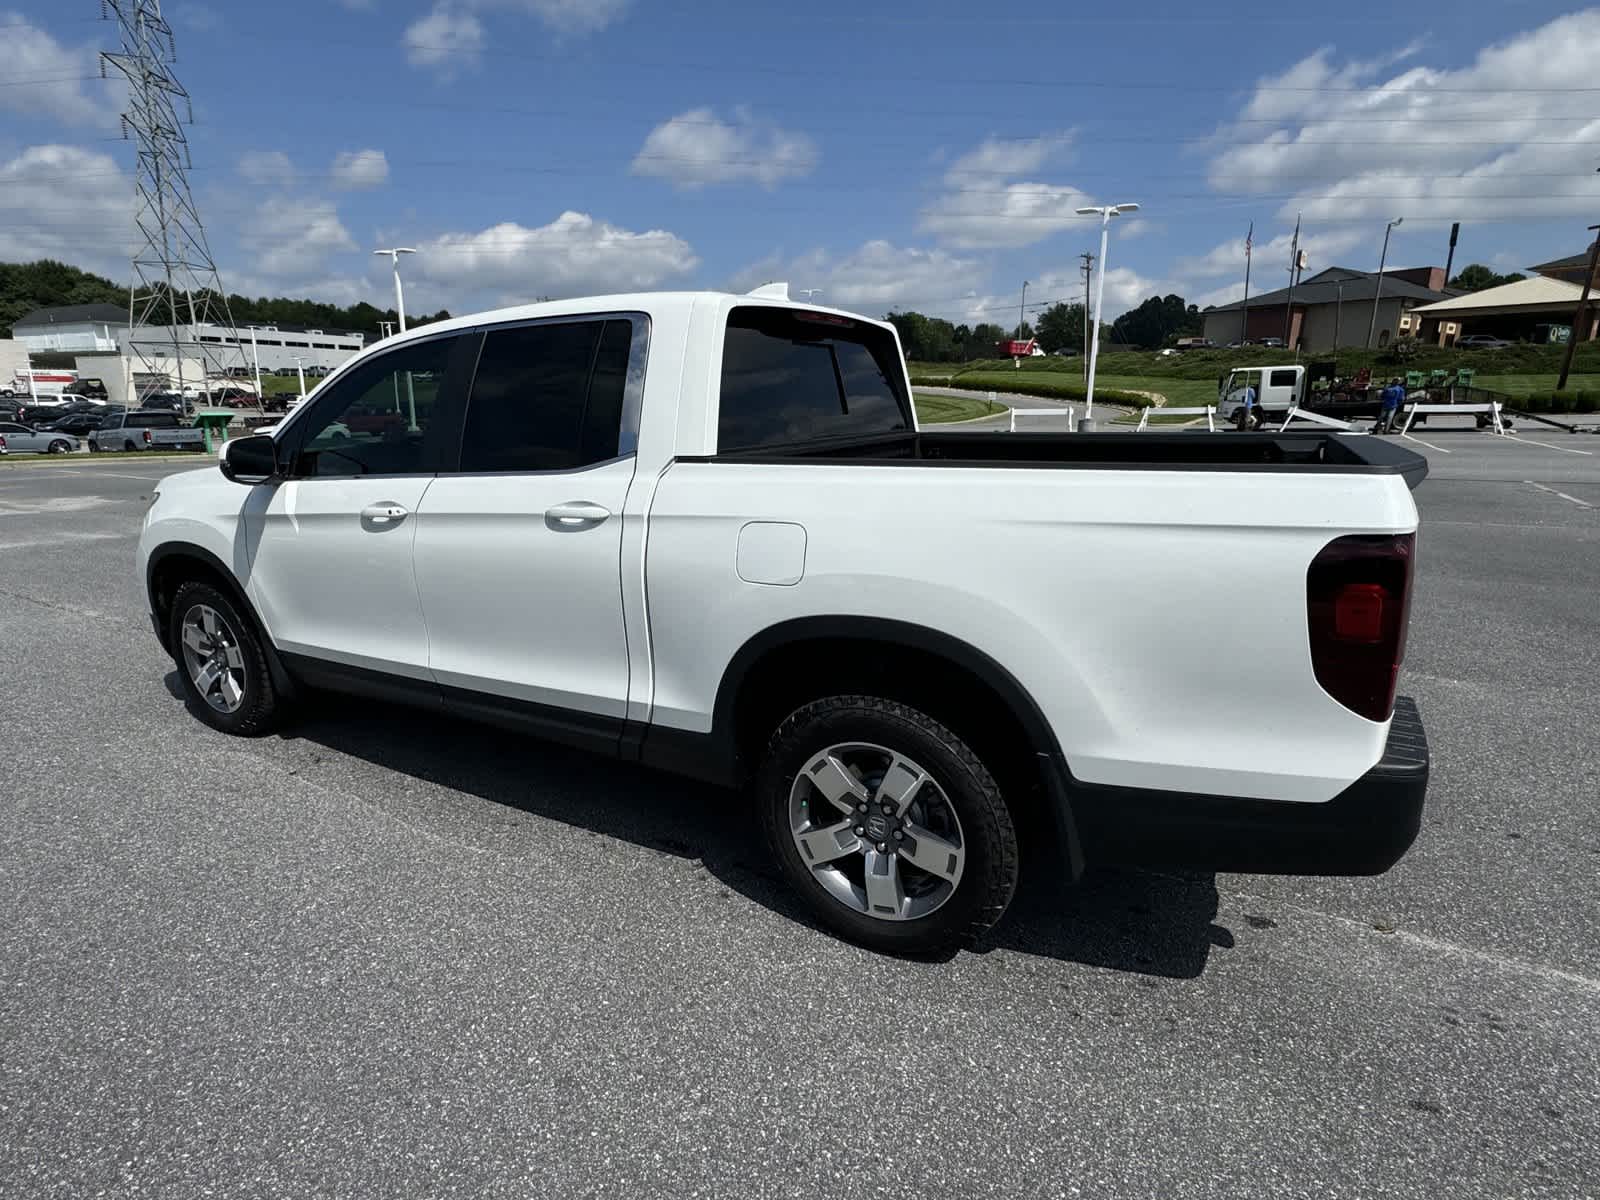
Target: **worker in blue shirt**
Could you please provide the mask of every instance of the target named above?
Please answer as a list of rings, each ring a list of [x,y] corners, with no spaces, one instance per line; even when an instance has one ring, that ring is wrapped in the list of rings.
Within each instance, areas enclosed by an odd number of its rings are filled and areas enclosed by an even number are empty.
[[[1399,377],[1391,380],[1388,386],[1384,388],[1380,396],[1380,413],[1376,433],[1392,433],[1399,409],[1406,399],[1406,393]]]
[[[1253,386],[1247,382],[1244,390],[1239,429],[1243,431],[1255,427],[1259,427],[1259,413],[1256,408],[1257,394]],[[1257,418],[1253,423],[1252,418]]]

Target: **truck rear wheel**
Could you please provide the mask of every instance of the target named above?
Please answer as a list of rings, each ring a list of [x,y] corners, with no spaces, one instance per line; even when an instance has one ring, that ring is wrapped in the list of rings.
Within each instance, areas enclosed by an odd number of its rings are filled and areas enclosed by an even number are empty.
[[[763,823],[769,845],[786,878],[825,927],[872,950],[910,954],[938,952],[975,942],[1003,916],[1017,886],[1019,854],[1013,821],[991,772],[960,737],[926,714],[903,704],[874,696],[842,695],[816,700],[789,714],[770,739],[757,784]]]

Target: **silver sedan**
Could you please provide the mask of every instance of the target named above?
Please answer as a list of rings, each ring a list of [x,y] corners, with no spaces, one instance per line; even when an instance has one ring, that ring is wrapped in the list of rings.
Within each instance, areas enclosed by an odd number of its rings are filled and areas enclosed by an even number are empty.
[[[79,449],[78,439],[68,434],[35,430],[26,425],[13,422],[0,422],[0,439],[4,440],[6,452],[68,453]]]

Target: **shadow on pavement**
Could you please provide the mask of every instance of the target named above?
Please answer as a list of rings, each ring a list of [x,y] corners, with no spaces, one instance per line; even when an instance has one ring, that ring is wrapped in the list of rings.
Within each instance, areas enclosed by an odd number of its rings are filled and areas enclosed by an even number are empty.
[[[659,852],[697,860],[727,888],[794,921],[810,924],[810,918],[770,863],[753,812],[733,793],[511,733],[426,712],[364,700],[358,705],[317,697],[298,720],[279,735],[286,742],[303,741],[466,794]],[[1001,949],[1128,972],[1172,978],[1193,978],[1203,973],[1212,946],[1231,947],[1232,934],[1212,923],[1219,905],[1213,875],[1093,870],[1075,887],[1059,887],[1042,871],[1027,872],[1010,914],[979,950]],[[184,693],[174,671],[164,682],[179,700]]]

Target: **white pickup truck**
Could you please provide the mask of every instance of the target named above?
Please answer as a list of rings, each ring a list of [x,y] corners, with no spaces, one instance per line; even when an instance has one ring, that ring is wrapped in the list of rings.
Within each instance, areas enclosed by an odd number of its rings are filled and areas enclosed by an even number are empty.
[[[175,661],[193,711],[216,728],[247,736],[271,729],[303,689],[335,689],[468,715],[739,789],[758,808],[775,861],[822,921],[838,933],[885,951],[929,951],[978,937],[1004,914],[1023,868],[1074,877],[1086,862],[1117,861],[1278,872],[1377,873],[1401,857],[1419,829],[1429,758],[1415,706],[1394,696],[1407,627],[1422,458],[1381,439],[1308,434],[1016,434],[920,430],[894,328],[852,314],[796,303],[774,287],[751,294],[643,294],[539,304],[427,325],[347,362],[271,434],[230,441],[219,464],[162,481],[143,525],[138,562],[156,634]]]

